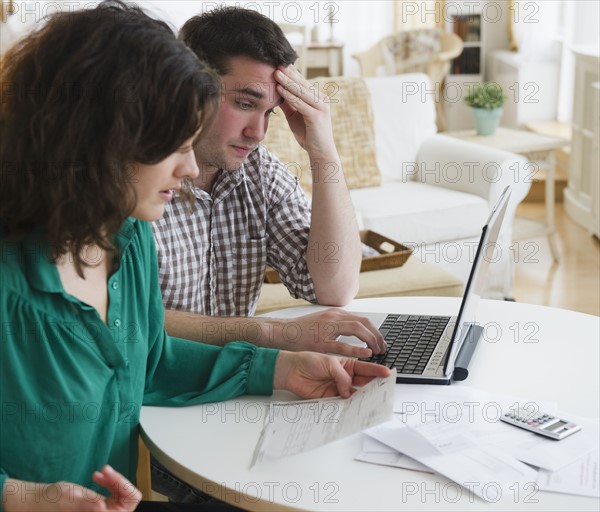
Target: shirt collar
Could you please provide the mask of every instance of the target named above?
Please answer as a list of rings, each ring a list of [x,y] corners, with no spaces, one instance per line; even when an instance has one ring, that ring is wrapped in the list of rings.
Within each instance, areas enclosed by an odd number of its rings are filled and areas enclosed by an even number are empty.
[[[243,163],[239,168],[233,171],[228,171],[220,170],[218,174],[210,194],[201,188],[194,186],[191,187],[191,192],[196,199],[201,200],[211,200],[214,202],[218,201],[228,194],[246,179],[246,163]],[[181,196],[178,196],[178,200],[183,200]]]
[[[245,163],[237,169],[233,171],[221,171],[216,181],[211,194],[213,202],[217,202],[220,201],[230,193],[242,183],[246,176],[245,169]]]
[[[137,221],[138,220],[132,217],[128,217],[124,222],[121,227],[119,231],[114,237],[114,243],[117,249],[118,249],[123,253],[131,242],[133,238],[134,234],[134,227]]]
[[[50,248],[45,236],[40,231],[30,235],[21,243],[21,247],[24,264],[24,270],[27,280],[32,287],[38,290],[50,293],[59,293],[63,291],[62,284],[56,266],[51,260],[51,253]]]
[[[51,293],[63,293],[64,291],[56,265],[51,260],[51,255],[46,237],[39,232],[37,232],[25,238],[21,245],[25,264],[25,271],[27,279],[31,286],[40,291]],[[115,246],[123,253],[131,241],[134,233],[134,226],[136,219],[129,217],[124,222],[121,228],[114,238]]]

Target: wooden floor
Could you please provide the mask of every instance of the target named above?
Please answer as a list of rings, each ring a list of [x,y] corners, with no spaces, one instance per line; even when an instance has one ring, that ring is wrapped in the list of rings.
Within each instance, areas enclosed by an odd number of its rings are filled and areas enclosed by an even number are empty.
[[[516,269],[512,295],[519,302],[524,302],[568,309],[600,316],[600,242],[568,217],[564,210],[563,203],[557,203],[555,211],[558,234],[557,240],[561,256],[559,263],[553,261],[548,241],[544,237],[532,239],[526,248],[524,240],[519,242],[519,252],[516,258]],[[544,216],[544,202],[525,202],[520,205],[516,215],[542,220]]]

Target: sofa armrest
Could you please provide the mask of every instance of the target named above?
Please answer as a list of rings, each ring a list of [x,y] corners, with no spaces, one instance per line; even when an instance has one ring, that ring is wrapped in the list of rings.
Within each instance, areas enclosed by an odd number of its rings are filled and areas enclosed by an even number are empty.
[[[415,168],[412,171],[416,180],[428,184],[443,187],[476,195],[488,201],[490,208],[494,205],[504,188],[509,185],[513,188],[509,208],[514,209],[525,197],[530,189],[532,172],[526,158],[513,153],[483,146],[440,134],[428,138],[420,147]]]
[[[505,270],[497,274],[495,281],[488,275],[487,290],[493,290],[493,294],[488,293],[488,297],[511,297],[514,268],[512,261],[512,227],[517,207],[526,196],[531,186],[532,167],[530,163],[522,156],[509,152],[483,146],[439,134],[436,134],[425,141],[420,147],[418,155],[418,163],[414,171],[414,179],[434,186],[438,186],[476,195],[486,200],[491,209],[506,186],[511,186],[511,197],[508,203],[504,221],[498,237],[500,260],[494,264],[497,268],[504,266]]]

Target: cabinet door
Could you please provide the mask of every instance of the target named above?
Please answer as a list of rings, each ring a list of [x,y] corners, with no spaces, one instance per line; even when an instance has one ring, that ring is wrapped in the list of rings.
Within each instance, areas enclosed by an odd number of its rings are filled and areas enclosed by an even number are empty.
[[[592,171],[591,188],[592,193],[591,202],[591,231],[596,237],[600,238],[600,82],[594,82],[591,86],[594,108],[592,109],[593,115],[593,149],[591,161],[591,173]]]
[[[575,80],[572,129],[572,137],[568,187],[565,191],[565,210],[573,220],[585,228],[593,232],[598,214],[598,183],[597,179],[598,167],[598,144],[595,129],[598,116],[594,106],[598,99],[598,93],[593,84],[599,81],[600,58],[598,55],[575,51]]]

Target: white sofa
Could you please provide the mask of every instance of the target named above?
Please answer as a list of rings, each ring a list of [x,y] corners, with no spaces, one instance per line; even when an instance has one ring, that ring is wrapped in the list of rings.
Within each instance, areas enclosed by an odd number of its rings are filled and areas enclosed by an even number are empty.
[[[406,74],[391,76],[366,78],[365,82],[370,92],[373,112],[377,163],[382,176],[381,186],[352,189],[351,195],[361,226],[416,248],[413,257],[439,265],[466,282],[480,233],[491,208],[506,185],[511,185],[512,193],[496,251],[489,256],[492,262],[487,280],[485,296],[492,298],[512,298],[512,226],[516,208],[528,193],[530,186],[524,167],[527,161],[518,155],[469,143],[437,133],[433,89],[427,76],[422,74]]]
[[[518,155],[469,143],[437,133],[434,96],[435,90],[426,74],[415,73],[363,79],[370,94],[374,132],[375,157],[381,178],[380,185],[350,189],[350,193],[361,229],[372,230],[414,248],[413,258],[440,266],[466,283],[480,233],[491,208],[506,185],[512,185],[512,194],[496,250],[490,257],[494,262],[490,267],[484,295],[490,298],[511,298],[513,273],[511,249],[512,227],[516,207],[526,196],[531,184],[526,181],[525,159]],[[335,84],[334,92],[342,92],[349,77],[321,79]],[[277,154],[286,153],[281,140],[275,135],[275,145],[265,144]],[[332,110],[354,108],[340,101],[332,104]],[[334,129],[339,149],[343,142],[336,133],[336,117],[334,112]],[[273,123],[268,131],[288,129],[282,123],[273,128]],[[283,158],[283,162],[300,162]],[[344,162],[345,172],[349,166]]]

